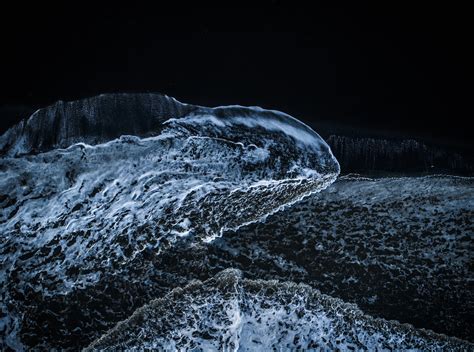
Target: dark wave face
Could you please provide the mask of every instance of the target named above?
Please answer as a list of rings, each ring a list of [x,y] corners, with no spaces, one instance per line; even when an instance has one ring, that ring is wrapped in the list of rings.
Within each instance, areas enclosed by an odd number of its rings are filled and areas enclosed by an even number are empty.
[[[165,120],[161,117],[155,119],[154,137],[124,136],[106,142],[110,119],[99,120],[95,113],[105,107],[78,101],[62,107],[64,116],[58,113],[58,106],[35,113],[29,120],[11,129],[2,138],[5,142],[4,155],[0,162],[0,190],[2,205],[0,221],[2,265],[1,270],[4,343],[19,347],[24,341],[29,346],[54,347],[54,343],[67,347],[78,334],[87,338],[118,319],[113,314],[106,318],[94,313],[94,306],[87,314],[92,321],[79,322],[86,327],[72,328],[73,313],[47,317],[46,325],[55,326],[62,332],[43,332],[44,316],[35,302],[46,301],[53,297],[71,296],[99,285],[104,277],[133,269],[133,261],[145,251],[159,255],[181,238],[191,238],[196,242],[210,242],[225,232],[259,220],[313,193],[321,191],[334,181],[339,172],[339,165],[326,144],[314,131],[295,119],[280,112],[245,107],[189,108],[168,98],[158,97],[167,104],[162,110],[168,115],[177,112],[175,116]],[[77,117],[90,112],[86,126],[103,126],[103,130],[80,130]],[[50,125],[59,126],[52,131],[45,130]],[[114,104],[108,114],[117,111]],[[98,300],[109,300],[107,294]],[[99,143],[95,145],[85,144],[91,141]]]
[[[157,94],[103,94],[98,96],[76,101],[68,102],[60,101],[53,105],[39,110],[7,131],[0,139],[0,154],[11,156],[33,153],[43,152],[58,148],[66,148],[71,145],[80,142],[94,145],[118,138],[122,135],[133,135],[142,137],[160,134],[163,122],[170,118],[176,118],[186,115],[199,107],[181,103],[172,98]]]
[[[449,148],[436,145],[429,145],[413,139],[385,138],[380,136],[376,138],[346,136],[340,135],[329,135],[327,141],[345,173],[360,172],[364,173],[371,172],[394,172],[399,174],[422,173],[446,173],[467,176],[472,176],[474,172],[474,154],[472,148]]]

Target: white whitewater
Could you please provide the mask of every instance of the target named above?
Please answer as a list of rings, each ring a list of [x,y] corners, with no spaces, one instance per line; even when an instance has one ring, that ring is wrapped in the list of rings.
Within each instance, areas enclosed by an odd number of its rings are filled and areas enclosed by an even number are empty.
[[[260,220],[284,207],[325,188],[335,180],[339,172],[339,165],[327,145],[316,132],[297,120],[280,112],[234,106],[230,107],[187,109],[168,109],[166,114],[156,120],[152,136],[146,131],[109,140],[104,133],[81,136],[76,118],[74,128],[55,112],[41,112],[7,132],[2,138],[3,156],[0,160],[0,253],[1,257],[0,278],[1,311],[0,328],[4,337],[0,345],[21,346],[21,340],[18,336],[23,313],[9,292],[31,290],[52,296],[71,292],[97,283],[103,274],[125,267],[142,250],[164,251],[179,237],[187,236],[198,241],[211,241],[226,231]],[[42,125],[37,135],[31,127],[43,124],[57,127],[58,136],[50,136]],[[96,115],[87,125],[108,126],[113,122],[101,123]],[[179,111],[176,117],[171,117],[172,111]],[[88,107],[80,113],[95,109]]]
[[[204,282],[196,281],[183,288],[175,289],[162,299],[156,300],[138,310],[128,319],[117,326],[91,345],[87,350],[116,351],[134,350],[189,351],[362,351],[403,351],[408,350],[437,351],[441,350],[462,351],[471,349],[472,345],[464,341],[420,329],[415,329],[411,326],[364,315],[356,306],[322,294],[306,285],[285,282],[244,279],[238,270],[228,269]]]

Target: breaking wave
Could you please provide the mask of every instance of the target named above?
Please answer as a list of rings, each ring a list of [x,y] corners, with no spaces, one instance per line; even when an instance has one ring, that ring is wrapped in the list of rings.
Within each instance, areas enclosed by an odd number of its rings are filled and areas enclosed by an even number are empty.
[[[330,148],[314,130],[285,113],[253,107],[231,106],[212,108],[183,104],[170,97],[154,94],[113,94],[71,102],[61,102],[33,114],[0,137],[0,349],[77,350],[90,345],[90,349],[291,350],[371,350],[375,349],[474,350],[471,343],[445,335],[471,340],[473,303],[471,258],[474,179],[444,176],[387,178],[339,177],[340,167]],[[399,148],[370,142],[358,153],[344,140],[338,152],[368,169],[382,165],[365,163],[369,154],[396,164]]]
[[[25,308],[15,302],[25,302],[33,291],[47,297],[67,294],[98,283],[104,275],[125,269],[142,251],[152,251],[158,254],[173,245],[179,238],[188,237],[197,242],[210,242],[224,232],[260,220],[284,207],[325,188],[335,180],[339,172],[339,166],[326,143],[311,129],[297,120],[280,112],[236,106],[215,108],[165,109],[168,115],[177,112],[175,117],[155,119],[154,137],[126,135],[104,142],[107,135],[100,133],[80,135],[78,120],[74,115],[70,120],[58,115],[56,106],[51,110],[37,112],[27,121],[11,129],[2,137],[4,157],[0,161],[0,199],[2,208],[0,223],[2,264],[0,274],[2,305],[2,328],[11,344],[16,344],[18,326]],[[111,122],[98,121],[93,108],[86,104],[79,112],[95,117],[85,125],[108,126]],[[49,135],[43,124],[56,126],[55,134]],[[100,143],[93,146],[82,141],[87,141]],[[69,107],[62,110],[78,111]],[[181,106],[175,100],[172,106]]]
[[[238,270],[228,269],[205,282],[195,281],[183,288],[175,289],[162,299],[154,301],[139,310],[90,346],[89,350],[113,351],[134,349],[143,350],[245,351],[296,350],[321,350],[325,351],[340,350],[443,350],[462,351],[473,346],[468,343],[424,330],[416,330],[412,326],[370,317],[364,314],[354,305],[326,296],[306,285],[283,282],[244,279]]]

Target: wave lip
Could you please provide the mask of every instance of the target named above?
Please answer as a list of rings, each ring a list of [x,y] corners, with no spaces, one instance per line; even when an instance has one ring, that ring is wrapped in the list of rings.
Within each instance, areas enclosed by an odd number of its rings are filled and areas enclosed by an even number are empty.
[[[1,253],[2,265],[0,274],[2,302],[12,301],[8,308],[4,304],[2,323],[12,340],[17,322],[26,320],[33,330],[40,326],[37,316],[29,316],[28,297],[40,293],[46,298],[80,291],[98,284],[104,275],[127,270],[135,258],[145,251],[160,254],[182,237],[198,242],[210,242],[224,232],[257,221],[315,192],[321,191],[334,181],[339,173],[339,165],[327,145],[316,132],[297,120],[281,112],[236,106],[212,108],[189,106],[164,96],[150,95],[107,95],[70,103],[60,103],[40,111],[7,132],[0,139],[4,155],[0,160],[0,201],[3,209],[0,215]],[[58,316],[54,324],[63,320]],[[65,328],[66,335],[72,332]]]
[[[100,350],[108,351],[136,349],[231,351],[244,350],[250,351],[265,350],[372,350],[376,349],[397,350],[415,349],[424,350],[436,350],[445,349],[462,351],[474,347],[470,343],[393,321],[387,321],[366,316],[355,306],[323,294],[303,284],[284,282],[243,279],[240,271],[228,268],[205,282],[195,281],[183,288],[175,289],[162,299],[156,300],[138,310],[130,317],[90,345],[87,351]]]

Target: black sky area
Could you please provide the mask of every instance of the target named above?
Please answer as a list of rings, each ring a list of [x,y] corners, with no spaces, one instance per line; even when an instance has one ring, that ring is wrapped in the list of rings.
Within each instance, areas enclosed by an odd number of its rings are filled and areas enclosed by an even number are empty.
[[[200,2],[190,4],[186,2],[160,3],[137,2],[132,6],[119,6],[117,2],[101,6],[70,2],[45,8],[43,4],[33,6],[26,2],[19,2],[13,9],[4,8],[1,13],[1,88],[0,105],[2,112],[1,132],[17,121],[19,114],[10,112],[49,105],[58,100],[72,100],[107,92],[157,92],[176,97],[179,101],[210,106],[230,104],[255,105],[284,111],[313,125],[318,121],[392,132],[407,136],[419,136],[470,144],[474,133],[468,123],[472,116],[470,67],[472,43],[469,13],[466,8],[428,3],[373,2],[315,2],[304,5],[295,1],[265,1],[261,2],[223,2],[219,5]]]

